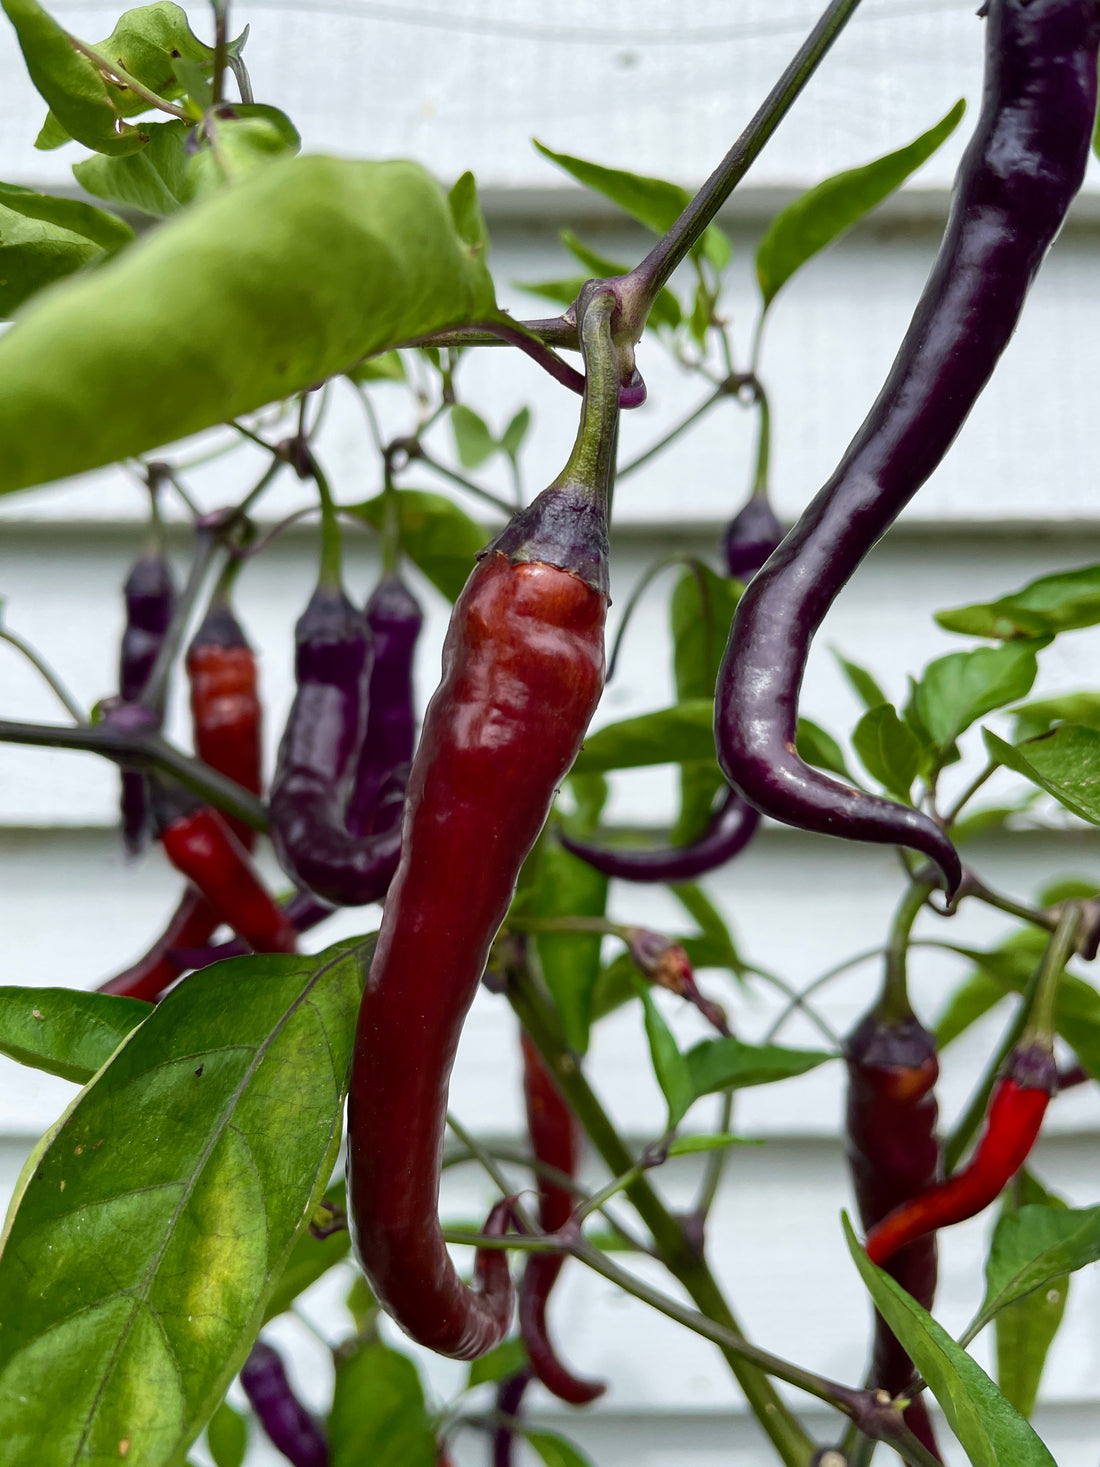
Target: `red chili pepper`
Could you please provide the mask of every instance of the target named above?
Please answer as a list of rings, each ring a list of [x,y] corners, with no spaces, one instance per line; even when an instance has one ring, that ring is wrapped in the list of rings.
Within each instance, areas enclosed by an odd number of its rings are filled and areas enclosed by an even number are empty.
[[[1046,1109],[1057,1086],[1057,1072],[1052,1055],[1043,1045],[1034,1045],[1013,1052],[1005,1074],[994,1087],[982,1136],[969,1163],[946,1180],[928,1188],[895,1209],[867,1234],[866,1251],[872,1262],[881,1266],[901,1248],[937,1229],[973,1217],[993,1202],[1026,1160],[1038,1136]]]
[[[472,1292],[463,1285],[445,1247],[436,1212],[448,1084],[463,1021],[480,983],[492,941],[508,909],[520,868],[544,824],[557,789],[573,762],[603,687],[606,606],[606,501],[618,410],[618,377],[610,326],[614,297],[598,291],[586,297],[580,316],[588,373],[580,435],[560,479],[511,522],[483,556],[456,603],[444,648],[442,681],[430,704],[409,780],[401,860],[389,892],[356,1033],[349,1098],[348,1193],[353,1240],[365,1273],[381,1303],[414,1339],[444,1354],[473,1359],[501,1341],[512,1315],[512,1291],[504,1253],[480,1251],[476,1271],[483,1284]]]
[[[258,952],[296,952],[298,935],[278,902],[269,894],[246,852],[215,809],[198,804],[158,782],[154,786],[154,807],[161,843],[171,863],[188,878],[224,921]]]
[[[154,1001],[180,976],[181,969],[170,956],[173,950],[200,947],[207,943],[223,921],[218,911],[193,887],[188,887],[164,931],[148,951],[132,966],[99,986],[99,992]]]
[[[560,1361],[548,1336],[546,1314],[549,1295],[565,1261],[562,1253],[532,1253],[527,1261],[519,1291],[519,1317],[521,1333],[534,1374],[549,1391],[570,1404],[580,1406],[595,1400],[607,1389],[603,1382],[586,1381],[573,1375]],[[529,1035],[521,1033],[524,1092],[528,1127],[535,1158],[570,1176],[575,1175],[579,1140],[577,1122]],[[540,1177],[539,1182],[539,1221],[544,1232],[555,1232],[568,1222],[575,1202],[569,1189]]]

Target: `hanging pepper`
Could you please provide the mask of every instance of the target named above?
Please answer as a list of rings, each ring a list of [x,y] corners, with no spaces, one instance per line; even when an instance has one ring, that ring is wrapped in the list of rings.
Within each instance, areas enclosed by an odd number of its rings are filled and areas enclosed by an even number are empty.
[[[412,1338],[447,1355],[475,1358],[502,1340],[512,1311],[512,1290],[504,1256],[479,1253],[477,1272],[486,1285],[471,1292],[460,1280],[444,1244],[436,1213],[448,1084],[462,1024],[480,982],[493,938],[506,914],[520,868],[545,822],[554,795],[575,757],[602,689],[607,591],[607,504],[618,412],[618,374],[610,327],[615,297],[596,288],[582,302],[580,334],[588,371],[579,436],[563,475],[512,521],[483,554],[455,605],[444,648],[442,681],[429,707],[410,776],[401,862],[389,893],[357,1027],[349,1097],[348,1190],[354,1247],[377,1297]]]
[[[265,888],[248,855],[216,810],[197,801],[180,787],[152,780],[153,812],[161,845],[172,864],[190,880],[218,915],[257,952],[296,952],[298,937],[283,910]]]
[[[173,959],[174,951],[199,948],[208,941],[222,922],[220,914],[195,887],[189,886],[162,934],[145,954],[132,966],[100,985],[98,991],[106,993],[154,1001],[178,978],[186,965],[178,965]]]
[[[516,1423],[526,1390],[532,1378],[532,1372],[526,1368],[503,1379],[499,1384],[496,1396],[496,1408],[498,1416],[505,1419],[493,1430],[492,1467],[513,1467],[513,1448],[517,1430]]]
[[[548,1336],[546,1314],[549,1296],[565,1261],[562,1253],[541,1252],[528,1256],[519,1290],[519,1317],[521,1333],[534,1374],[549,1391],[571,1405],[580,1406],[595,1400],[607,1390],[604,1383],[579,1379],[562,1364]],[[538,1050],[525,1032],[521,1032],[525,1109],[534,1157],[570,1177],[575,1175],[579,1148],[577,1120],[561,1095]],[[539,1177],[538,1217],[544,1233],[556,1232],[567,1224],[573,1211],[574,1199],[568,1188]]]
[[[780,544],[785,532],[771,506],[768,494],[768,480],[770,453],[770,406],[762,384],[753,378],[753,395],[759,414],[758,437],[753,487],[749,499],[729,522],[723,534],[722,547],[728,574],[747,584],[761,569]]]
[[[572,837],[562,830],[558,832],[558,840],[571,853],[608,876],[639,883],[690,881],[719,868],[739,853],[750,841],[759,823],[760,815],[737,791],[728,790],[706,828],[697,839],[681,846],[628,849],[602,846]]]
[[[952,894],[962,878],[958,856],[940,826],[919,811],[851,789],[804,764],[794,748],[798,695],[810,641],[836,596],[865,556],[942,459],[988,379],[1016,324],[1029,286],[1079,187],[1090,151],[1096,102],[1100,14],[1093,0],[988,0],[985,90],[979,124],[959,166],[945,237],[914,316],[882,391],[830,480],[747,590],[738,607],[719,681],[715,728],[719,761],[730,782],[764,813],[801,828],[850,838],[915,847],[937,863]]]
[[[936,1134],[938,1108],[933,1090],[939,1071],[934,1038],[911,1013],[894,1021],[875,1008],[860,1021],[845,1043],[848,1078],[846,1117],[846,1151],[860,1217],[865,1230],[874,1228],[888,1214],[937,1182],[941,1167],[941,1149]],[[887,1264],[888,1273],[925,1309],[932,1310],[937,1280],[937,1244],[933,1235],[901,1248]],[[874,1344],[869,1385],[896,1397],[908,1391],[915,1375],[912,1361],[883,1318],[876,1311]],[[905,1422],[927,1449],[940,1459],[923,1395],[916,1397],[905,1411]]]
[[[297,1398],[288,1380],[283,1362],[277,1351],[263,1341],[256,1341],[240,1373],[240,1383],[266,1434],[274,1446],[293,1467],[328,1467],[329,1457],[327,1441],[319,1425]]]
[[[1058,1087],[1057,1068],[1049,1042],[1031,1042],[1014,1049],[992,1094],[983,1131],[969,1163],[950,1177],[927,1188],[894,1209],[867,1233],[866,1248],[871,1261],[882,1266],[902,1249],[938,1229],[973,1217],[990,1205],[1025,1162],[1037,1138],[1047,1106]]]

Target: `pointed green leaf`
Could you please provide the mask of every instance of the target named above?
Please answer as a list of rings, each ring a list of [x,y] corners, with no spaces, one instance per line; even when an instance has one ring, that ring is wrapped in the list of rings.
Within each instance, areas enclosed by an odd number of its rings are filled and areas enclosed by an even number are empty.
[[[1026,1417],[1030,1418],[1036,1402],[1047,1355],[1063,1319],[1070,1285],[1069,1273],[1045,1278],[1041,1286],[1010,1303],[996,1306],[995,1331],[998,1385],[1008,1400]],[[986,1268],[987,1290],[993,1286],[992,1269],[1004,1265],[1005,1255],[1000,1251],[1007,1242],[1011,1251],[1012,1240],[1001,1232],[1000,1224],[1023,1209],[1063,1210],[1067,1207],[1063,1200],[1045,1190],[1033,1176],[1025,1171],[1020,1173],[1016,1183],[1005,1191],[1001,1215]],[[1009,1272],[1021,1278],[1010,1263]],[[1028,1261],[1023,1262],[1024,1273],[1028,1271]]]
[[[725,1149],[735,1145],[753,1145],[764,1144],[759,1140],[753,1140],[728,1133],[715,1133],[676,1138],[669,1146],[667,1154],[671,1157]]]
[[[436,1467],[435,1435],[416,1366],[408,1357],[380,1343],[370,1343],[338,1362],[332,1409],[328,1424],[330,1467],[416,1467]]]
[[[981,1368],[892,1277],[869,1261],[846,1216],[842,1217],[848,1248],[879,1313],[897,1336],[942,1407],[949,1426],[962,1445],[974,1467],[1058,1467],[1050,1453],[1028,1423],[1005,1398]]]
[[[571,230],[562,230],[559,235],[563,243],[588,271],[591,277],[610,278],[628,274],[631,267],[603,256],[584,243]],[[667,287],[661,290],[651,308],[647,324],[654,326],[663,325],[674,330],[680,325],[682,318],[680,303]]]
[[[594,989],[600,973],[601,935],[590,933],[540,934],[535,939],[542,973],[556,1005],[570,1046],[582,1055],[587,1051]],[[537,866],[538,883],[528,909],[536,917],[603,916],[607,908],[608,878],[564,849],[556,840],[544,841]]]
[[[63,129],[74,139],[102,153],[122,154],[134,152],[144,146],[146,139],[141,130],[120,122],[120,114],[95,63],[74,48],[68,34],[33,0],[3,0],[4,8],[13,25],[33,84],[52,110]]]
[[[935,621],[948,631],[1003,640],[1055,635],[1059,632],[1096,625],[1100,620],[1100,565],[1092,565],[1075,571],[1061,572],[1032,581],[1019,591],[989,603],[981,603],[936,613]]]
[[[700,886],[692,881],[679,881],[669,890],[687,913],[697,924],[702,935],[702,945],[705,949],[705,957],[695,943],[688,955],[696,968],[728,968],[736,979],[744,976],[745,966],[725,918]]]
[[[968,728],[987,713],[1025,696],[1030,690],[1037,672],[1036,643],[1030,642],[949,654],[934,661],[925,668],[916,691],[916,707],[923,725],[939,748],[947,748]]]
[[[846,658],[833,647],[833,655],[856,695],[864,705],[865,709],[869,710],[889,701],[878,683],[871,673],[859,665]]]
[[[487,256],[490,241],[487,225],[481,208],[474,174],[468,170],[458,178],[448,194],[448,203],[455,232],[467,247],[472,259],[482,259]]]
[[[904,802],[910,802],[912,784],[920,769],[922,752],[916,737],[901,720],[892,704],[884,703],[872,708],[861,718],[852,735],[852,745],[868,773],[891,793]]]
[[[512,281],[514,287],[527,293],[550,301],[564,307],[571,305],[577,298],[588,277],[582,274],[561,279],[535,282],[519,281]]]
[[[1017,744],[1050,732],[1056,724],[1068,722],[1100,730],[1100,693],[1081,692],[1074,694],[1066,694],[1034,701],[1014,710],[1013,742]]]
[[[611,770],[704,760],[714,757],[713,705],[710,699],[695,699],[648,714],[644,714],[609,725],[588,736],[574,766],[577,771],[586,774],[607,772]]]
[[[655,233],[664,235],[690,202],[691,194],[681,186],[659,179],[603,166],[551,150],[533,139],[535,148],[585,187],[601,194],[630,216]],[[717,271],[723,269],[730,258],[730,241],[719,228],[712,223],[691,253],[705,253]]]
[[[95,272],[57,287],[26,309],[0,341],[0,429],[7,445],[0,463],[0,491],[10,491],[138,454],[307,388],[405,340],[494,312],[492,285],[484,264],[454,232],[446,197],[430,175],[413,163],[366,163],[319,157],[283,158],[187,209]]]
[[[524,406],[515,414],[506,427],[500,439],[500,446],[511,459],[516,459],[532,423],[532,414],[529,407]]]
[[[389,351],[367,359],[354,367],[346,374],[353,382],[360,383],[376,381],[389,381],[404,383],[407,379],[407,374],[402,356],[398,351]]]
[[[73,165],[73,173],[80,185],[90,194],[157,217],[164,217],[176,213],[192,196],[193,185],[189,170],[190,157],[184,148],[191,129],[181,120],[143,124],[149,139],[147,146],[139,152],[125,157],[110,158],[96,155]]]
[[[999,1218],[986,1267],[986,1294],[970,1334],[976,1334],[1004,1308],[1057,1284],[1064,1307],[1067,1276],[1100,1260],[1100,1208],[1069,1209],[1055,1199],[1038,1205],[1026,1205],[1014,1210],[1005,1210]]]
[[[51,1467],[117,1459],[121,1441],[136,1465],[177,1461],[212,1413],[252,1344],[267,1301],[333,1167],[340,1142],[342,1105],[357,1013],[373,938],[340,945],[319,956],[252,957],[224,962],[187,978],[153,1011],[78,1099],[26,1169],[9,1213],[0,1268],[0,1433],[7,1467],[40,1464],[43,1441],[49,1440]]]
[[[808,718],[800,717],[797,722],[796,743],[798,754],[805,762],[830,772],[838,774],[852,782],[856,783],[848,768],[839,744],[826,730]]]
[[[0,183],[0,204],[24,217],[52,224],[88,240],[108,252],[113,252],[134,240],[134,231],[126,222],[117,216],[80,200],[44,195],[21,186]]]
[[[542,1430],[528,1430],[523,1433],[524,1438],[538,1455],[545,1467],[593,1467],[591,1461],[570,1441],[556,1433]]]
[[[272,107],[249,104],[236,104],[231,116],[208,119],[204,126],[204,142],[188,160],[185,187],[190,198],[199,199],[241,182],[258,169],[264,168],[277,158],[296,154],[300,147],[300,137],[285,115]]]
[[[109,37],[93,46],[108,63],[116,63],[151,91],[168,100],[176,100],[191,91],[190,79],[194,78],[198,91],[190,93],[201,108],[210,104],[202,98],[208,96],[214,56],[213,47],[202,42],[192,33],[185,11],[170,0],[154,0],[154,3],[128,10],[119,19]],[[126,89],[110,86],[112,98],[121,116],[132,116],[151,110],[148,101]]]
[[[1069,723],[1059,725],[1051,732],[1017,747],[1007,743],[984,728],[983,735],[990,756],[1047,791],[1068,809],[1090,823],[1100,824],[1100,731]]]
[[[401,489],[397,491],[401,549],[445,597],[452,602],[458,597],[474,567],[477,555],[491,538],[491,533],[444,496],[428,491]],[[373,499],[345,507],[348,512],[359,515],[376,529],[383,527],[386,500],[380,495]]]
[[[459,460],[464,468],[473,469],[477,468],[496,452],[498,445],[484,420],[472,409],[462,404],[455,404],[450,413],[450,420]]]
[[[1005,997],[1005,986],[987,973],[980,970],[967,976],[953,991],[934,1026],[938,1050],[942,1050],[1000,1003]]]
[[[126,1037],[153,1012],[153,1005],[139,1000],[61,988],[34,988],[0,987],[0,1052],[15,1060],[81,1085],[86,1084],[110,1057]]]
[[[668,1106],[668,1130],[674,1129],[686,1113],[696,1097],[687,1060],[677,1046],[675,1038],[657,1007],[647,985],[636,975],[633,980],[636,993],[640,996],[643,1006],[645,1031],[655,1076]]]
[[[248,1421],[224,1401],[218,1407],[206,1429],[207,1447],[216,1467],[242,1467],[247,1452],[248,1440]]]
[[[528,1364],[528,1355],[522,1339],[517,1336],[508,1339],[486,1354],[470,1363],[467,1377],[466,1388],[471,1389],[481,1384],[504,1380],[526,1368]]]
[[[791,1049],[776,1045],[751,1045],[732,1038],[703,1040],[689,1051],[686,1058],[695,1097],[727,1090],[773,1083],[803,1074],[838,1056],[825,1051]]]
[[[961,99],[942,120],[910,144],[871,163],[841,173],[813,187],[784,209],[770,225],[756,251],[756,271],[765,310],[785,283],[808,260],[867,215],[896,189],[941,146],[957,125],[966,107]]]
[[[9,318],[18,308],[44,288],[106,257],[104,251],[85,237],[50,223],[27,217],[0,204],[0,317]]]

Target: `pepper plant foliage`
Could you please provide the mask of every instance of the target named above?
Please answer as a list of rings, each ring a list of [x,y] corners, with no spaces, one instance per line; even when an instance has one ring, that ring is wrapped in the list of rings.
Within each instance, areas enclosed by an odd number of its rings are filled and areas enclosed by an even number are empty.
[[[575,314],[525,328],[498,307],[473,176],[446,187],[413,162],[334,159],[304,152],[293,121],[253,92],[244,33],[233,39],[224,2],[190,17],[168,0],[126,11],[107,40],[87,42],[32,0],[2,0],[43,107],[36,148],[80,144],[79,200],[0,183],[0,418],[0,492],[26,491],[117,462],[136,464],[151,490],[153,543],[168,503],[194,519],[189,582],[152,653],[166,676],[215,563],[245,576],[271,537],[252,522],[275,474],[299,473],[303,514],[323,503],[325,575],[338,563],[336,527],[374,537],[390,574],[403,569],[437,611],[458,598],[480,550],[528,494],[523,471],[530,410],[504,421],[464,394],[463,357],[504,338],[576,391],[581,378],[555,350],[578,345]],[[547,1338],[516,1328],[444,1398],[404,1346],[361,1277],[351,1279],[344,1185],[334,1179],[353,1042],[378,924],[364,911],[361,935],[306,953],[228,955],[167,940],[157,954],[181,979],[148,1004],[117,980],[110,992],[0,987],[0,1053],[79,1087],[27,1159],[7,1215],[0,1254],[0,1439],[5,1467],[205,1463],[238,1467],[263,1431],[292,1463],[421,1467],[458,1460],[585,1466],[590,1458],[562,1435],[528,1425],[523,1393]],[[790,1467],[867,1462],[876,1445],[919,1467],[941,1460],[910,1397],[936,1398],[935,1430],[977,1465],[1037,1467],[1054,1459],[1029,1422],[1075,1272],[1100,1259],[1100,1207],[1067,1205],[1028,1171],[1009,1181],[988,1249],[983,1304],[957,1341],[893,1269],[873,1266],[848,1220],[836,1223],[871,1299],[920,1374],[844,1385],[744,1338],[712,1272],[704,1231],[732,1147],[731,1096],[838,1064],[846,1049],[816,1009],[817,983],[761,1032],[752,990],[790,987],[739,949],[725,913],[696,881],[671,882],[683,929],[658,936],[615,919],[619,887],[560,843],[556,833],[630,852],[630,839],[602,823],[610,779],[625,770],[674,765],[681,795],[668,860],[710,839],[727,784],[714,755],[714,690],[744,585],[726,573],[714,562],[686,558],[667,593],[673,703],[624,720],[600,715],[523,870],[485,978],[517,1011],[560,1089],[566,1125],[580,1125],[597,1157],[582,1183],[544,1155],[498,1157],[455,1122],[444,1165],[483,1169],[489,1189],[572,1188],[573,1220],[544,1237],[521,1198],[511,1223],[514,1267],[532,1250],[570,1255],[715,1344],[730,1365],[776,1459]],[[994,601],[940,612],[940,627],[973,640],[915,672],[903,700],[847,655],[838,660],[864,711],[845,741],[803,716],[797,750],[810,765],[932,816],[955,840],[1014,824],[1100,823],[1100,692],[1074,689],[1027,701],[1045,652],[1063,634],[1100,624],[1100,566],[1048,575]],[[898,188],[961,124],[962,103],[916,139],[887,139],[882,157],[818,184],[770,221],[754,256],[759,311],[752,360],[740,356],[722,296],[740,261],[712,215],[736,179],[737,149],[701,220],[681,184],[616,170],[538,145],[544,156],[659,239],[641,267],[616,264],[569,230],[562,241],[582,270],[525,289],[567,308],[591,275],[624,285],[617,337],[624,405],[636,404],[647,355],[665,350],[712,391],[705,410],[752,412],[760,425],[753,502],[767,505],[770,419],[760,327],[800,268]],[[1021,1035],[1057,1040],[1067,1083],[1100,1083],[1100,995],[1084,964],[1096,953],[1100,900],[1092,873],[1047,892],[1000,893],[968,871],[958,901],[1007,912],[1017,926],[992,949],[967,944],[949,923],[936,933],[964,971],[936,1026],[941,1052],[993,1010],[1008,1027],[946,1149],[954,1166],[978,1130],[1000,1063]],[[128,731],[106,705],[89,718],[67,698],[72,725],[0,722],[0,741],[80,748],[188,789],[263,831],[267,806],[160,736],[156,695]],[[321,1281],[343,1275],[348,1309],[326,1323],[336,1385],[326,1421],[311,1420],[256,1337]],[[649,1064],[669,1112],[659,1135],[620,1137],[599,1102],[599,1071],[587,1058],[593,1028],[625,1008],[635,1013],[636,1063]],[[914,918],[936,913],[933,876],[903,853],[897,919],[878,940],[887,975],[877,1016],[911,1020],[904,975]],[[326,480],[324,401],[357,397],[376,452],[376,493]],[[203,515],[204,469],[177,441],[198,432],[214,458],[249,438],[265,469],[228,510]],[[756,148],[826,53],[856,0],[833,0],[791,75],[745,135]],[[771,1381],[782,1380],[836,1409],[831,1435],[816,1443]],[[663,1197],[664,1167],[702,1177],[695,1209],[675,1214]],[[781,1028],[799,1007],[819,1029],[814,1044],[785,1045]],[[968,1350],[988,1325],[995,1331],[996,1382]],[[12,605],[0,634],[36,660],[63,649],[27,649]],[[636,599],[664,595],[652,574],[628,601],[617,631],[628,638]],[[479,1221],[445,1219],[455,1245],[484,1242]],[[641,1249],[668,1270],[667,1291],[631,1267]],[[234,916],[215,885],[210,933]],[[685,1002],[700,1010],[695,1043],[683,1045]],[[974,807],[979,791],[996,780],[1000,803]]]

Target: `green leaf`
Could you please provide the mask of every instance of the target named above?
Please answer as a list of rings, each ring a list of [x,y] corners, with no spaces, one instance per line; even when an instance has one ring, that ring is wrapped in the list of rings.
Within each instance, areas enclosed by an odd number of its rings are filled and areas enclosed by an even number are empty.
[[[861,718],[852,735],[852,744],[858,756],[870,775],[900,800],[910,802],[912,784],[918,773],[922,762],[922,750],[917,738],[900,718],[892,704],[882,703],[872,708]]]
[[[342,1102],[371,939],[341,944],[318,956],[251,957],[224,962],[189,977],[159,1004],[76,1101],[25,1170],[9,1213],[0,1269],[0,1438],[5,1444],[5,1467],[31,1467],[41,1461],[42,1441],[50,1442],[51,1467],[117,1458],[119,1441],[128,1440],[134,1463],[177,1461],[213,1412],[254,1340],[267,1301],[334,1165],[340,1141]]]
[[[805,762],[830,772],[838,774],[852,782],[856,783],[847,766],[838,742],[824,728],[804,717],[798,717],[796,733],[796,746],[799,755]]]
[[[0,183],[0,204],[22,216],[52,224],[88,240],[111,254],[134,240],[134,231],[126,222],[117,216],[80,200],[44,195],[22,186]]]
[[[843,1224],[849,1251],[878,1311],[905,1348],[942,1408],[949,1426],[976,1467],[1058,1467],[1045,1445],[979,1366],[895,1280],[868,1260],[845,1214]]]
[[[524,1369],[528,1364],[528,1353],[521,1337],[516,1336],[506,1340],[491,1351],[470,1363],[467,1377],[466,1390],[485,1383],[493,1383],[506,1379]]]
[[[207,1447],[216,1467],[242,1467],[248,1449],[248,1420],[223,1401],[217,1408],[206,1429]]]
[[[157,217],[164,217],[176,213],[192,196],[193,183],[189,171],[190,158],[185,149],[185,142],[191,130],[183,121],[173,121],[143,124],[143,130],[148,136],[148,144],[142,151],[125,157],[110,158],[97,155],[74,164],[73,173],[80,185],[90,194]]]
[[[214,55],[213,48],[200,41],[192,32],[185,11],[169,0],[158,0],[151,4],[126,11],[119,19],[111,35],[93,47],[109,63],[116,63],[151,91],[168,100],[177,100],[190,92],[200,109],[207,107]],[[119,115],[131,116],[150,111],[150,103],[128,89],[108,86]]]
[[[571,230],[561,230],[560,237],[568,250],[586,267],[591,277],[610,278],[628,274],[631,267],[603,256],[585,244]],[[647,324],[655,327],[662,325],[674,330],[682,323],[682,312],[679,301],[666,286],[660,291],[650,311]]]
[[[474,174],[467,169],[456,181],[448,195],[448,203],[455,232],[468,248],[471,259],[478,259],[487,256],[490,240],[487,226],[481,208]]]
[[[1031,642],[950,654],[933,661],[926,667],[916,690],[916,706],[920,719],[933,741],[943,750],[952,745],[959,735],[987,713],[1025,696],[1031,688],[1037,671],[1036,644]]]
[[[654,1073],[668,1106],[668,1129],[673,1131],[696,1098],[688,1063],[678,1047],[672,1033],[656,1005],[646,984],[636,976],[633,981],[636,992],[642,1000],[645,1030]]]
[[[451,408],[450,419],[457,453],[463,468],[476,469],[497,451],[498,445],[484,420],[472,409],[462,404],[456,404]]]
[[[68,34],[33,0],[3,0],[4,8],[15,29],[32,83],[52,110],[61,126],[72,138],[99,152],[117,154],[132,153],[144,146],[146,139],[141,131],[120,121],[120,114],[95,63],[74,48]]]
[[[985,728],[982,733],[990,756],[1047,791],[1068,809],[1090,823],[1100,824],[1100,731],[1069,723],[1057,725],[1052,732],[1018,746],[1009,745]]]
[[[938,1050],[943,1049],[1003,1000],[1005,996],[1005,986],[987,973],[980,970],[967,976],[956,988],[950,996],[934,1027]]]
[[[532,415],[530,408],[525,405],[515,414],[506,427],[499,441],[504,452],[514,461],[517,457],[531,425]]]
[[[743,590],[738,582],[719,576],[702,562],[694,562],[678,579],[670,599],[669,616],[673,645],[673,673],[677,699],[681,702],[690,699],[712,699],[734,612]],[[672,835],[673,843],[686,843],[698,837],[710,820],[715,795],[727,785],[712,753],[710,758],[699,763],[680,766],[680,810]]]
[[[235,104],[231,116],[210,117],[205,121],[203,143],[188,160],[185,187],[190,198],[200,198],[239,183],[255,171],[268,165],[278,157],[297,154],[301,138],[286,116],[273,107],[255,104]]]
[[[542,974],[557,1007],[569,1045],[580,1054],[587,1052],[592,1014],[593,993],[600,973],[601,935],[592,933],[541,934],[535,940]],[[608,878],[564,849],[555,839],[543,842],[537,868],[537,885],[528,910],[536,917],[603,916],[607,908]]]
[[[998,1383],[1004,1395],[1026,1418],[1032,1416],[1047,1355],[1063,1319],[1071,1279],[1068,1272],[1043,1278],[1041,1285],[1010,1302],[995,1303],[991,1296],[996,1275],[1008,1264],[1001,1282],[1021,1282],[1035,1265],[1035,1258],[1022,1257],[1014,1265],[1009,1259],[1029,1226],[1013,1228],[1007,1219],[1020,1216],[1021,1210],[1043,1212],[1066,1209],[1065,1201],[1046,1191],[1032,1175],[1024,1171],[1013,1186],[1005,1191],[1000,1218],[986,1266],[987,1303],[995,1308],[995,1333]],[[1001,1223],[1009,1224],[1003,1232]],[[1048,1266],[1054,1261],[1048,1256]]]
[[[874,708],[889,701],[877,681],[870,672],[844,657],[840,652],[833,648],[833,655],[856,695],[867,710]]]
[[[1001,640],[1047,636],[1100,623],[1100,565],[1092,565],[1075,571],[1061,572],[1032,581],[1019,591],[989,603],[981,603],[936,613],[935,619],[940,626],[949,631]]]
[[[811,188],[788,206],[772,222],[756,250],[756,271],[765,310],[788,279],[810,258],[857,223],[889,196],[939,148],[957,125],[966,107],[962,98],[941,121],[910,144],[861,167],[842,172]]]
[[[765,1144],[760,1140],[752,1140],[729,1133],[715,1133],[676,1138],[670,1143],[667,1153],[670,1157],[711,1151],[719,1149],[726,1149],[734,1145],[752,1145]]]
[[[346,1258],[350,1251],[350,1236],[347,1229],[332,1233],[323,1239],[315,1238],[307,1226],[298,1236],[285,1267],[267,1302],[263,1320],[264,1324],[289,1309],[296,1299],[328,1270]],[[346,1204],[345,1183],[341,1180],[326,1191],[324,1200],[343,1209]]]
[[[551,150],[533,139],[535,148],[585,187],[601,194],[630,216],[658,235],[667,232],[693,197],[684,187],[663,180],[603,166]],[[717,270],[722,270],[730,259],[731,249],[728,237],[713,223],[692,250],[693,255],[705,254]]]
[[[686,1058],[695,1097],[723,1091],[773,1083],[803,1074],[838,1056],[828,1052],[792,1049],[776,1045],[751,1045],[732,1038],[701,1041],[688,1052]]]
[[[593,1467],[591,1461],[571,1442],[556,1433],[543,1430],[527,1430],[522,1433],[525,1439],[539,1456],[545,1467]]]
[[[588,277],[580,275],[558,280],[549,280],[536,282],[516,281],[511,282],[515,288],[565,307],[571,305],[577,298]]]
[[[23,1064],[83,1085],[103,1066],[126,1037],[153,1012],[153,1005],[139,1000],[61,988],[0,987],[0,1052]]]
[[[8,318],[26,301],[47,286],[104,258],[104,252],[85,237],[42,221],[27,218],[0,205],[0,316]]]
[[[62,284],[28,307],[0,341],[0,423],[7,447],[0,464],[0,493],[130,457],[285,397],[407,339],[495,312],[490,276],[453,230],[446,196],[424,170],[412,163],[365,163],[318,157],[279,159],[239,183],[198,202],[94,273]]]
[[[477,555],[484,547],[492,534],[444,496],[427,491],[401,489],[396,491],[402,550],[445,597],[452,602],[458,597],[474,567]],[[386,499],[380,495],[373,499],[344,507],[350,512],[360,516],[377,529],[383,526]]]
[[[1017,744],[1047,733],[1058,723],[1068,722],[1100,730],[1100,693],[1081,692],[1074,694],[1065,694],[1028,703],[1014,710],[1013,742]]]
[[[403,383],[407,380],[407,374],[402,356],[398,351],[388,351],[367,359],[354,367],[346,374],[353,382],[360,383],[378,381],[391,381]]]
[[[712,967],[726,968],[740,979],[744,973],[744,963],[737,949],[729,928],[722,914],[699,885],[695,883],[677,883],[669,889],[699,927],[706,950],[706,957],[696,956],[699,950],[695,945],[689,953],[695,968]]]
[[[576,771],[584,774],[603,773],[613,770],[671,763],[685,763],[714,757],[713,704],[710,699],[697,699],[617,722],[588,735],[574,767]]]
[[[380,1343],[367,1344],[338,1362],[332,1409],[327,1426],[331,1467],[434,1467],[436,1460],[436,1441],[416,1366],[408,1357]]]

